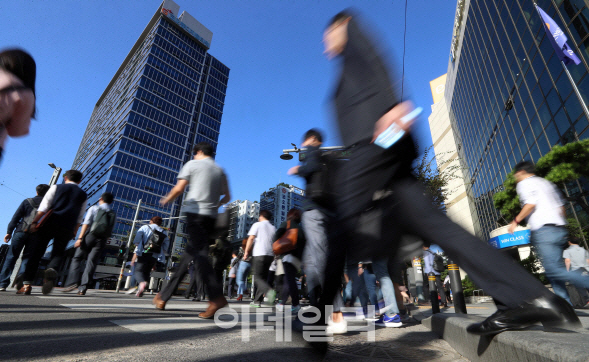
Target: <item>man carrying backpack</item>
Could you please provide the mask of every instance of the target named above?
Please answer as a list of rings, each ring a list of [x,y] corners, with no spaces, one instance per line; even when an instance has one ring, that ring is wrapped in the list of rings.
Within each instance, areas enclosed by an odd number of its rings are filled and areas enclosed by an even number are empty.
[[[10,282],[10,278],[17,260],[20,254],[31,234],[28,229],[37,212],[37,210],[44,196],[49,188],[47,184],[41,184],[36,187],[37,196],[33,198],[28,198],[24,200],[14,214],[12,219],[8,225],[8,230],[3,242],[7,243],[12,240],[11,244],[5,259],[0,276],[0,291],[5,291]],[[19,275],[23,274],[28,260],[26,248],[19,270]]]
[[[116,215],[111,206],[114,199],[112,193],[106,192],[101,195],[98,204],[89,208],[85,217],[79,237],[74,245],[76,251],[70,265],[68,276],[65,283],[66,287],[62,292],[70,292],[78,288],[78,295],[86,295],[87,287],[93,276],[99,259],[108,239],[111,235],[116,221]],[[86,258],[86,265],[82,276],[82,263]]]
[[[131,264],[135,266],[134,276],[138,283],[138,287],[132,289],[127,293],[131,294],[136,290],[136,297],[142,297],[146,287],[152,270],[158,262],[164,263],[166,252],[169,246],[169,240],[161,226],[163,219],[159,216],[155,216],[150,219],[150,223],[141,227],[138,231],[134,239],[135,249]]]
[[[424,242],[423,248],[424,252],[423,254],[424,262],[424,271],[427,277],[430,272],[434,274],[436,279],[435,282],[439,295],[443,300],[443,307],[446,308],[447,306],[447,302],[445,298],[445,294],[443,286],[440,277],[441,273],[445,268],[443,258],[440,254],[433,253],[430,249],[430,244]],[[431,303],[438,303],[438,301],[433,301],[432,299]]]

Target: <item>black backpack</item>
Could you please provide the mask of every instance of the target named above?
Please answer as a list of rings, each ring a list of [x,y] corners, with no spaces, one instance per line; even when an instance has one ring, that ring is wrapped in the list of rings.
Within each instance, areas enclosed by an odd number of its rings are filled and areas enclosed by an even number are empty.
[[[307,184],[306,191],[306,196],[315,203],[320,206],[330,209],[334,206],[335,193],[334,193],[337,174],[338,169],[343,162],[342,151],[316,151],[321,153],[319,159],[320,169],[312,174],[310,180]],[[301,161],[304,160],[305,155],[300,153],[299,157]]]
[[[28,233],[32,222],[37,214],[37,210],[40,205],[41,204],[35,204],[32,198],[29,198],[25,200],[29,202],[29,203],[33,209],[32,210],[28,215],[23,218],[21,226],[21,230],[26,233]]]
[[[440,254],[436,254],[430,251],[434,256],[433,264],[433,268],[435,271],[440,273],[444,271],[446,268],[444,264],[444,260],[442,256]]]
[[[144,253],[160,253],[164,241],[166,237],[166,235],[155,228],[149,227],[153,230],[151,234],[147,240],[144,245]]]
[[[104,239],[110,237],[112,233],[114,227],[116,215],[113,210],[109,210],[99,209],[95,216],[90,230],[90,234],[100,239]]]

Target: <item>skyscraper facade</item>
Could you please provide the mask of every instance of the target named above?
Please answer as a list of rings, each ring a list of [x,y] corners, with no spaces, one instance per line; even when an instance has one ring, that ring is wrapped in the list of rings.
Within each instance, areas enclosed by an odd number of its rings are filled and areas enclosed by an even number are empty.
[[[192,146],[201,141],[209,142],[216,151],[230,69],[208,53],[213,33],[186,12],[179,15],[179,6],[171,0],[165,0],[153,16],[97,102],[78,150],[72,168],[82,171],[84,176],[81,186],[89,195],[88,206],[96,204],[102,192],[112,192],[115,196],[114,209],[119,217],[113,233],[115,238],[125,238],[130,231],[138,200],[143,200],[138,219],[147,220],[156,215],[166,218],[179,217],[181,200],[168,207],[161,207],[157,201],[175,185],[177,174],[183,164],[192,159]],[[186,240],[182,224],[173,219],[163,223],[169,230],[175,255],[180,255]]]
[[[286,220],[286,215],[290,209],[295,208],[303,210],[305,201],[305,191],[297,187],[282,183],[262,193],[260,197],[260,210],[269,210],[273,215],[271,222],[274,226],[278,227],[282,222]]]
[[[253,202],[248,200],[235,200],[225,206],[225,212],[229,212],[229,231],[228,238],[229,242],[237,246],[241,245],[242,240],[246,238],[251,226],[258,221],[260,208],[260,204],[256,201]]]
[[[589,103],[589,0],[540,0],[536,3],[558,23],[569,39],[569,46],[581,59],[581,64],[568,66],[572,80],[567,75],[549,40],[542,22],[531,0],[498,0],[480,1],[458,0],[445,93],[445,99],[459,155],[465,175],[467,194],[475,203],[474,230],[481,239],[488,240],[490,231],[505,223],[493,205],[493,195],[501,189],[506,176],[519,161],[528,160],[535,162],[555,146],[589,137],[589,121],[580,101],[571,84],[576,84],[585,103]],[[567,204],[568,217],[578,217],[582,223],[589,223],[589,218],[578,205]],[[565,185],[569,193],[580,193],[589,187],[588,180],[581,179]]]

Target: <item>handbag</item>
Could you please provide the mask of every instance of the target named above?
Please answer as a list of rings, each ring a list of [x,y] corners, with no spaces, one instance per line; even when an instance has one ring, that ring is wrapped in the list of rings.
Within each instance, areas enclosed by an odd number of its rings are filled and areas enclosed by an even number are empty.
[[[285,233],[277,240],[272,244],[273,251],[275,255],[281,255],[289,252],[295,249],[297,244],[298,236],[298,228],[290,228],[290,219],[287,223],[287,229]]]
[[[37,223],[37,230],[41,229],[47,222],[50,218],[54,210],[52,209],[51,209],[47,211]]]

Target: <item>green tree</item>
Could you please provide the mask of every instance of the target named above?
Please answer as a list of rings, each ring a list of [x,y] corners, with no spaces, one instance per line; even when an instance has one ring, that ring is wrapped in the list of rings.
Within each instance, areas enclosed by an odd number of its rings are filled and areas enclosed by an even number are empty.
[[[589,178],[589,139],[570,143],[562,146],[557,145],[548,153],[539,159],[536,164],[536,174],[554,183],[559,187],[564,188],[565,183],[574,181],[580,178]],[[520,202],[516,192],[516,184],[513,171],[507,175],[503,185],[503,191],[499,192],[494,195],[494,205],[500,212],[503,218],[499,224],[505,224],[509,221],[513,220],[521,210]],[[581,207],[589,215],[589,206],[584,198],[589,195],[586,190],[585,192],[565,197],[566,199]]]
[[[413,171],[415,176],[424,186],[428,194],[430,195],[435,206],[441,210],[445,211],[447,198],[454,190],[448,188],[449,182],[461,176],[456,173],[460,170],[460,166],[456,164],[451,164],[454,160],[445,158],[452,152],[439,153],[432,155],[432,145],[425,150],[422,157],[414,164]]]

